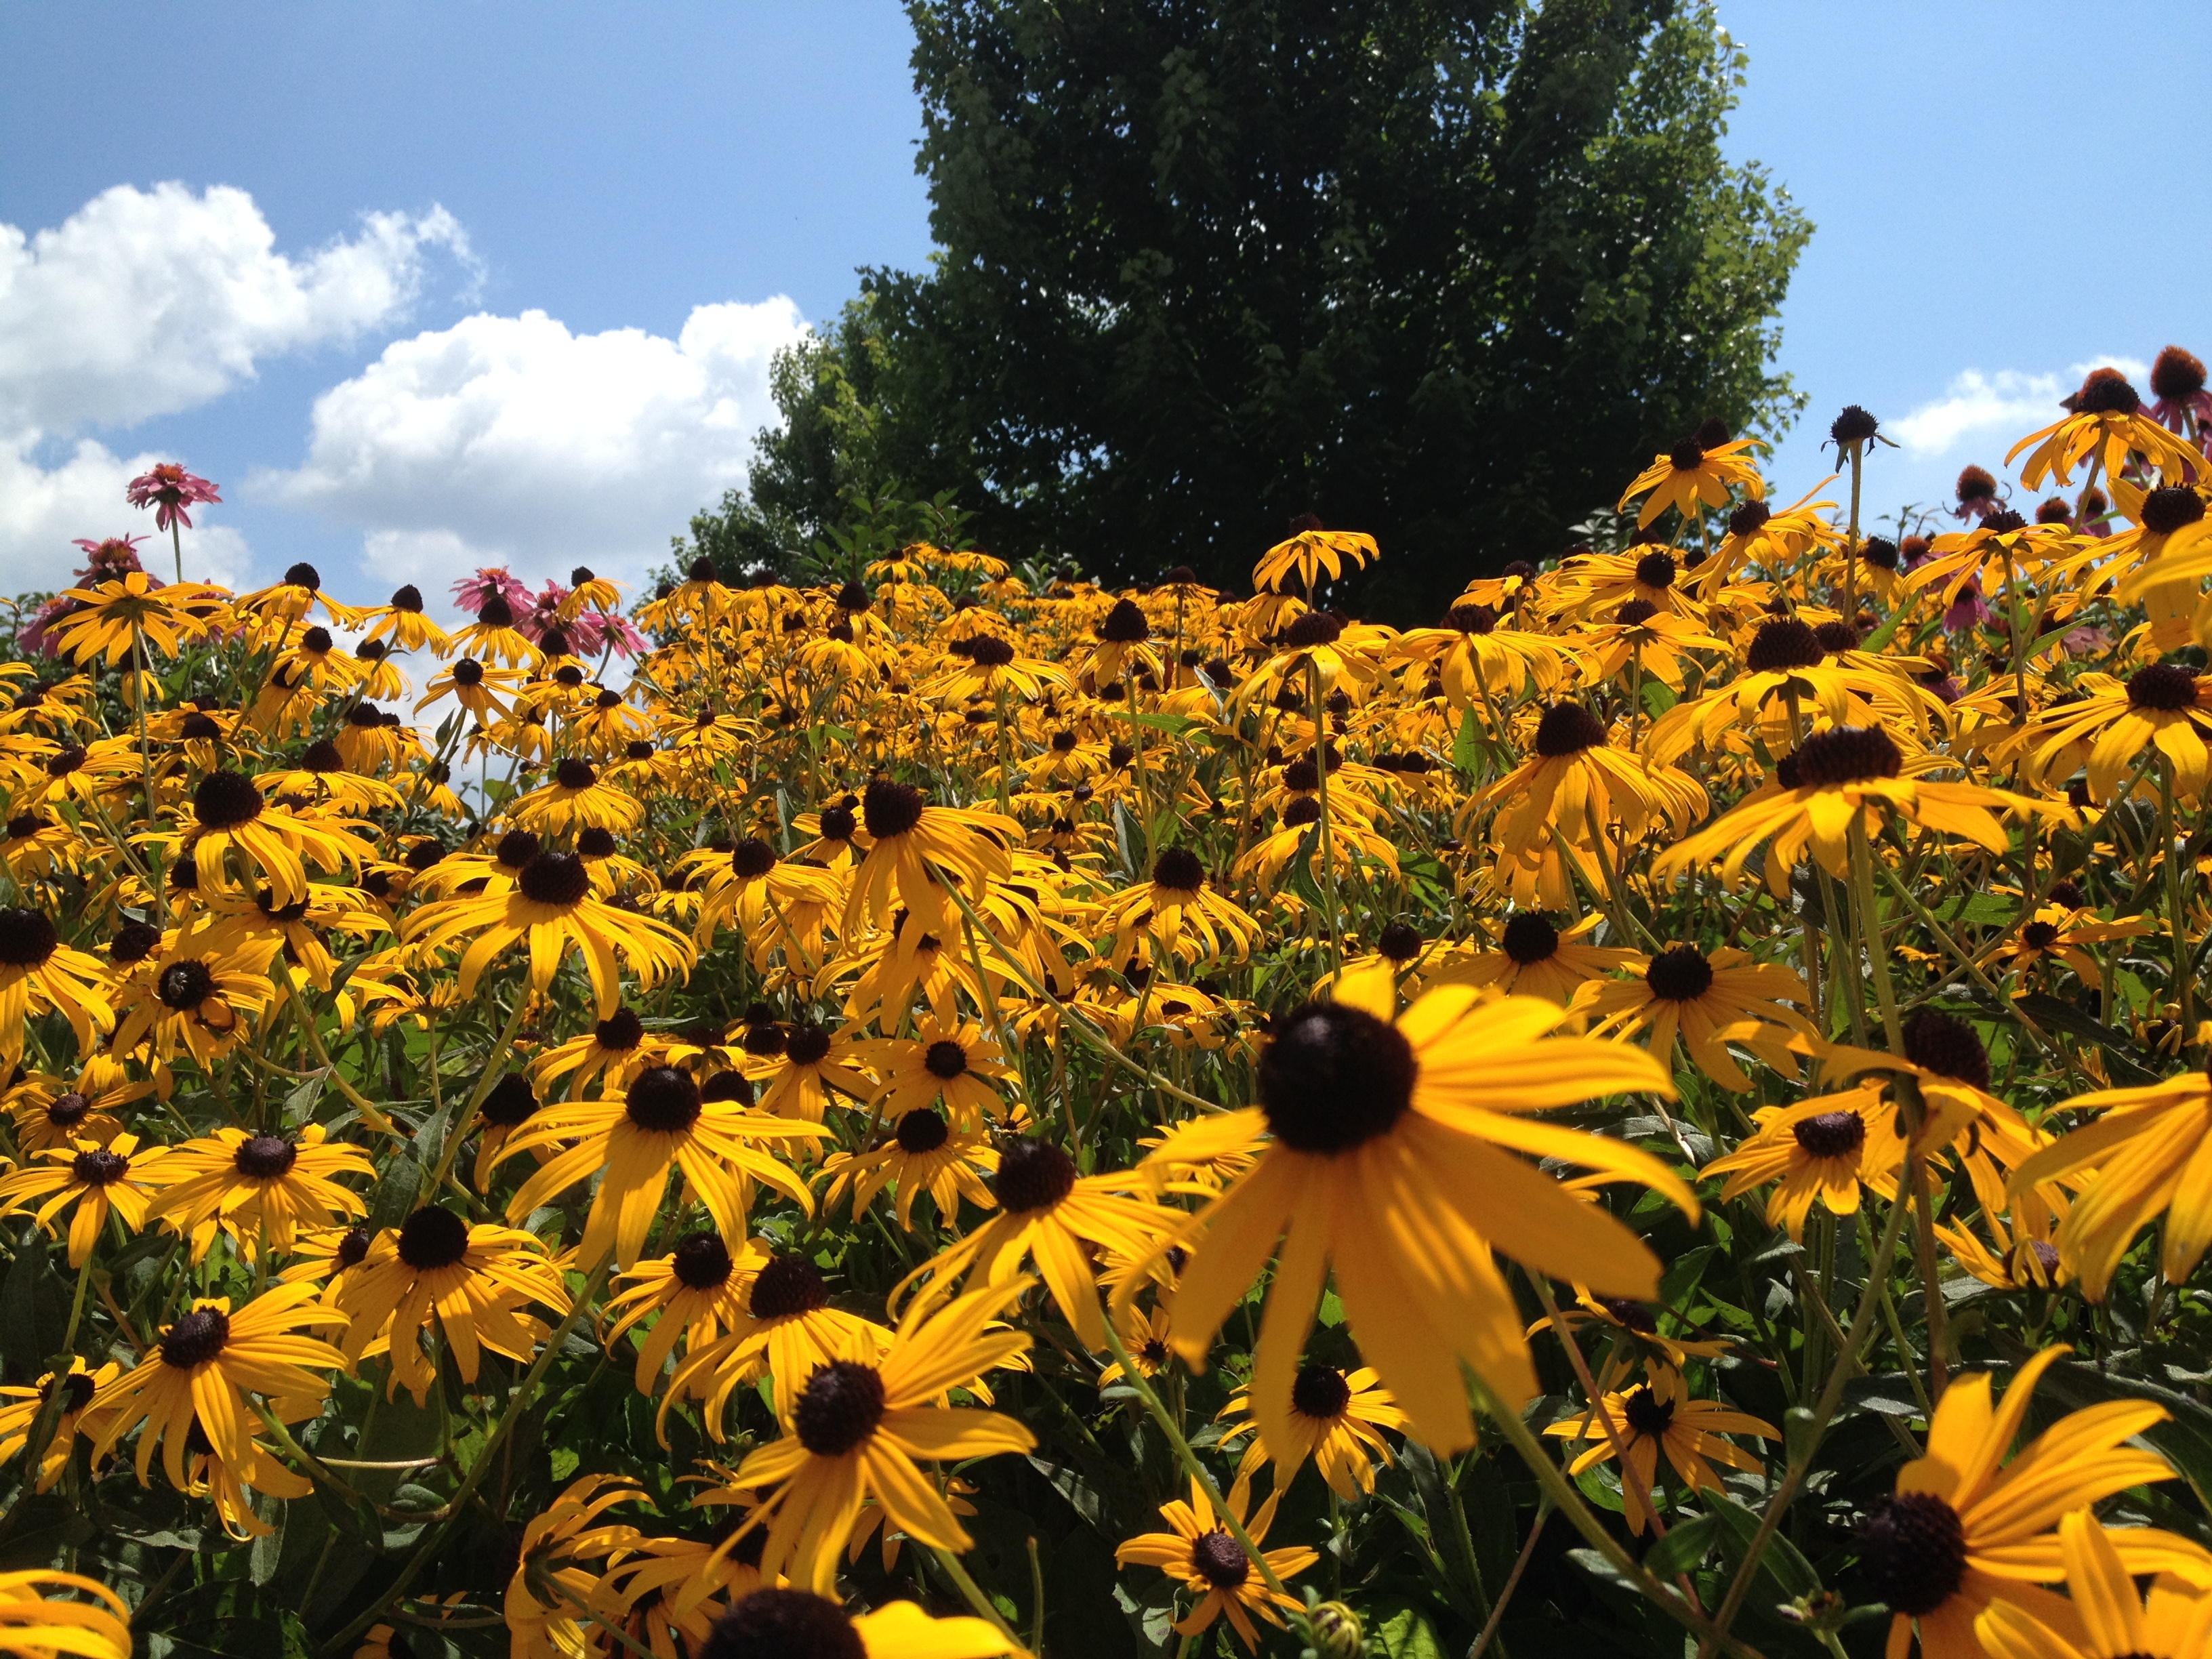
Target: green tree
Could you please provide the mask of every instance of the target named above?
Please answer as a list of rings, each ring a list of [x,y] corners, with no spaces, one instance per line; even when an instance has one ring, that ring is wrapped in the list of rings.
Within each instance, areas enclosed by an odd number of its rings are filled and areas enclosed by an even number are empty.
[[[1109,575],[1144,579],[1179,562],[1232,586],[1297,512],[1376,534],[1386,554],[1362,599],[1369,609],[1425,618],[1470,575],[1515,557],[1548,556],[1656,451],[1714,416],[1737,430],[1778,429],[1800,402],[1771,364],[1777,313],[1810,226],[1757,166],[1729,167],[1718,144],[1746,61],[1705,5],[1654,0],[913,0],[937,255],[927,274],[869,271],[855,308],[788,366],[788,424],[755,473],[754,507],[823,519],[854,480],[911,493],[952,489],[984,545],[1012,556],[1067,557]]]

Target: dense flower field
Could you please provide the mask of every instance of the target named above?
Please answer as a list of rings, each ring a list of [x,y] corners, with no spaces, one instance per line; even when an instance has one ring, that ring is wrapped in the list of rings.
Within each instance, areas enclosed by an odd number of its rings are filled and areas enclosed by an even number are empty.
[[[23,628],[0,672],[0,1065],[8,1069],[0,1194],[0,1651],[983,1659],[996,1654],[1857,1654],[2185,1658],[2212,1650],[2212,1312],[2197,1274],[2212,1231],[2208,782],[2212,612],[2203,365],[2169,349],[2148,404],[2106,369],[2014,453],[2025,512],[1974,468],[1942,534],[1881,537],[1859,515],[1882,438],[1861,409],[1834,422],[1838,475],[1786,508],[1769,501],[1753,443],[1701,428],[1630,483],[1616,541],[1477,579],[1438,625],[1398,632],[1329,607],[1375,543],[1301,520],[1234,598],[1188,575],[1119,593],[955,546],[910,544],[824,586],[726,585],[703,563],[635,608],[588,570],[533,594],[502,570],[459,585],[469,625],[448,634],[411,587],[365,611],[335,603],[308,566],[242,595],[183,579],[189,510],[215,488],[175,467],[138,482],[177,567],[165,582],[118,537]]]

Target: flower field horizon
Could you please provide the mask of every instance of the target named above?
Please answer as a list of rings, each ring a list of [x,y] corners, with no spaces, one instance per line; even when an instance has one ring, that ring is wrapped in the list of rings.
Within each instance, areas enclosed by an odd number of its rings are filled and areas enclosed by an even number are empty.
[[[694,562],[640,597],[583,568],[538,590],[494,568],[456,582],[451,629],[415,588],[348,606],[304,563],[251,592],[189,580],[191,512],[221,487],[169,463],[131,484],[162,541],[86,541],[79,580],[0,630],[0,1653],[750,1659],[1727,1654],[2191,1659],[2212,1650],[2212,1000],[2198,988],[2212,934],[2212,479],[2204,364],[2169,346],[2139,392],[2105,368],[1942,514],[1875,523],[1881,422],[1854,405],[1832,422],[1833,476],[1778,494],[1753,441],[1709,422],[1657,455],[1565,553],[1483,568],[1434,625],[1395,629],[1351,614],[1376,540],[1302,514],[1233,595],[1181,568],[1122,589],[940,538],[819,553],[803,580]]]

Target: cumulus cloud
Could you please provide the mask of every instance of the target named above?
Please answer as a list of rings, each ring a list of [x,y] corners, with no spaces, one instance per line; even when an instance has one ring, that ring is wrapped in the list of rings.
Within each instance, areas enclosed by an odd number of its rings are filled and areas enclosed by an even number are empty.
[[[632,328],[580,336],[540,310],[513,317],[482,314],[390,344],[363,372],[323,393],[314,403],[308,457],[295,471],[260,475],[256,489],[361,528],[375,580],[448,579],[478,563],[505,562],[532,581],[581,563],[632,582],[665,556],[669,536],[746,472],[753,434],[776,415],[767,382],[771,357],[805,328],[795,304],[781,295],[762,302],[698,306],[674,340]]]
[[[122,425],[198,406],[253,375],[258,359],[357,336],[403,313],[420,292],[426,248],[443,247],[472,271],[476,267],[463,228],[441,207],[418,216],[391,212],[365,214],[359,232],[296,260],[276,251],[274,231],[246,191],[216,185],[198,195],[169,182],[145,191],[122,185],[98,195],[58,227],[27,235],[21,228],[0,223],[0,431],[74,432],[91,425]]]
[[[93,439],[81,439],[59,459],[41,465],[30,435],[0,436],[0,568],[6,572],[0,588],[10,594],[58,589],[67,585],[83,555],[71,544],[75,538],[151,532],[151,515],[131,510],[125,502],[125,483],[164,457],[148,453],[121,458]],[[184,535],[187,577],[240,585],[250,566],[246,542],[234,528],[205,523],[204,512],[194,511],[195,528]],[[142,561],[155,574],[167,575],[173,568],[167,538],[149,538],[141,548]]]
[[[2009,440],[2049,424],[2063,414],[2058,401],[2073,392],[2090,369],[2109,364],[2140,382],[2148,372],[2147,365],[2130,358],[2108,356],[2071,365],[2065,374],[1968,369],[1954,379],[1942,397],[1916,408],[1900,419],[1885,423],[1884,431],[1910,451],[1931,459],[1943,456],[1968,437],[1994,431]]]

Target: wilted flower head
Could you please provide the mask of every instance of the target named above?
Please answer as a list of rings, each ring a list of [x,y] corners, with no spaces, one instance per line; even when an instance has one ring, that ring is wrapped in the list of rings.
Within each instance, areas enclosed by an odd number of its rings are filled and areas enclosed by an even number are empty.
[[[127,500],[135,507],[155,507],[156,530],[169,530],[173,522],[185,527],[193,527],[187,508],[192,505],[222,502],[216,486],[208,480],[190,473],[180,464],[163,463],[129,482],[126,489]]]

